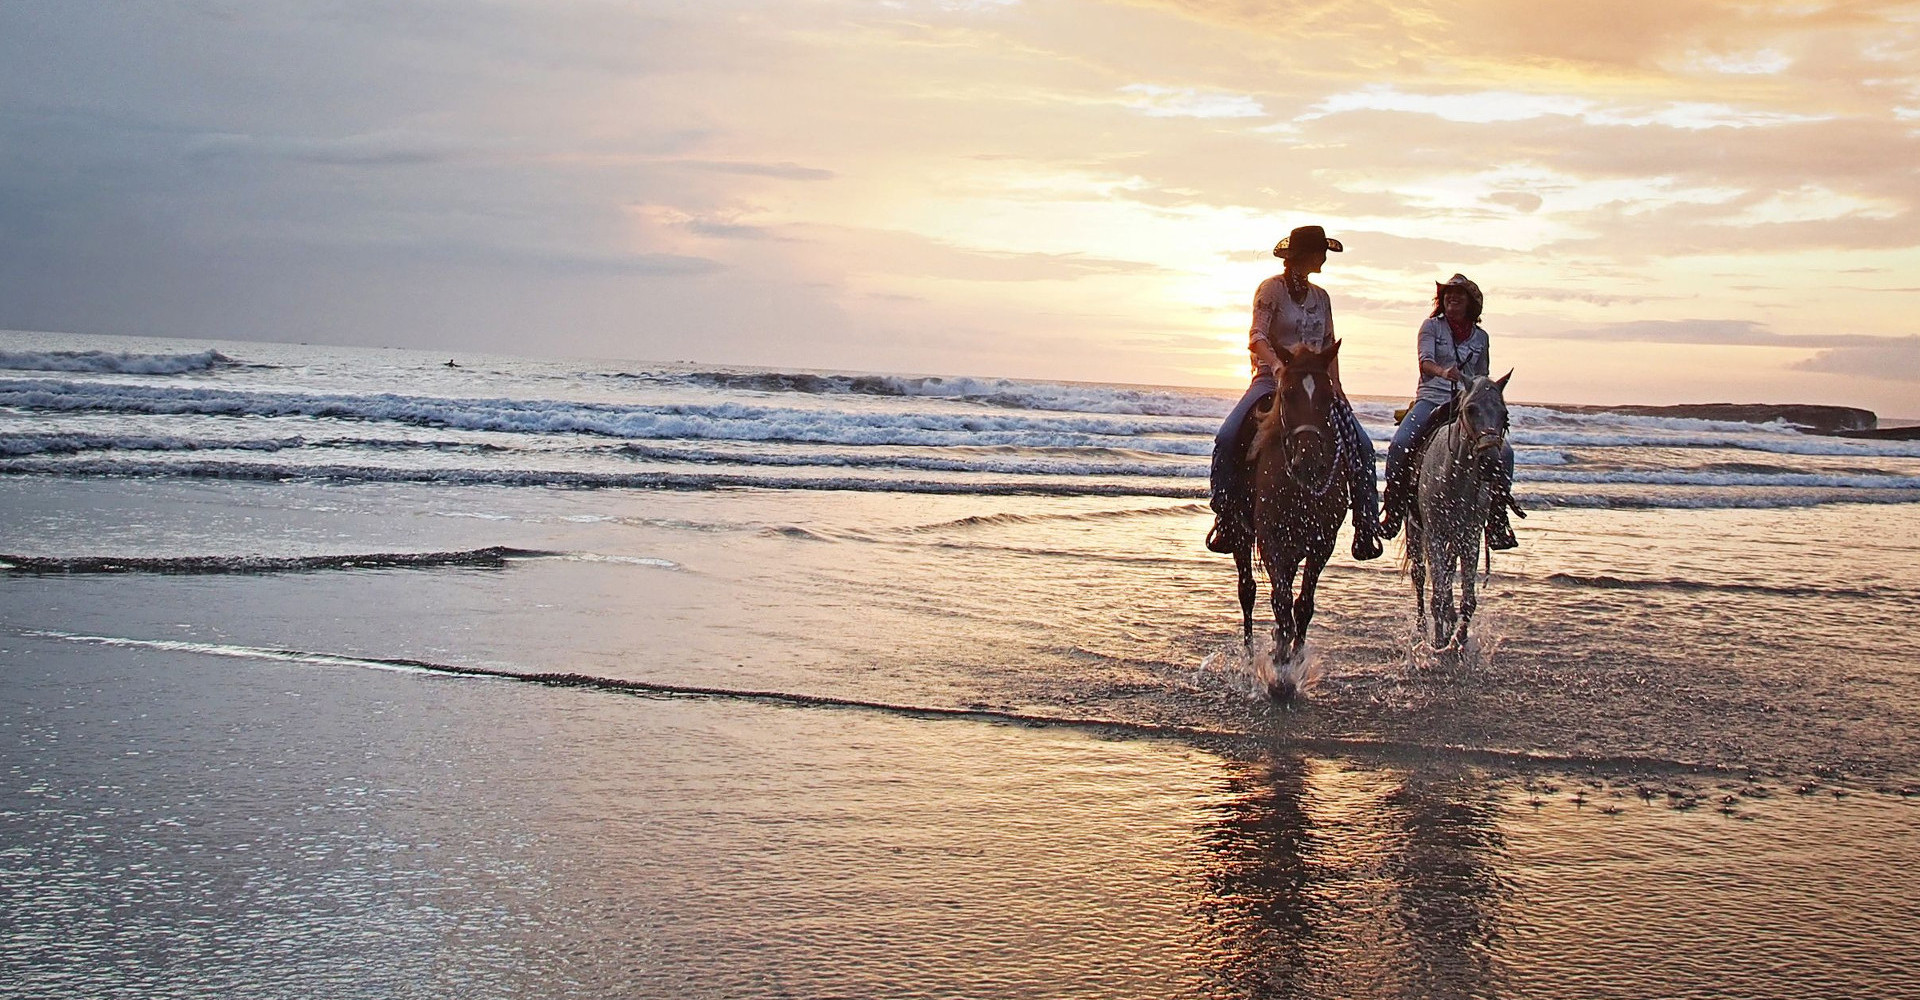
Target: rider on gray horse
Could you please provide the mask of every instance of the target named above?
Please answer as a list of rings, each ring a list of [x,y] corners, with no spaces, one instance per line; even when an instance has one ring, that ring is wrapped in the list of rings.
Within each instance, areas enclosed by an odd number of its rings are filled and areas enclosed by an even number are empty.
[[[1244,512],[1248,506],[1246,456],[1249,443],[1248,418],[1259,403],[1273,394],[1283,355],[1301,344],[1323,351],[1334,342],[1330,300],[1324,289],[1310,283],[1307,276],[1319,272],[1329,252],[1343,252],[1340,241],[1327,237],[1321,226],[1303,226],[1295,229],[1275,246],[1273,253],[1285,261],[1283,273],[1264,280],[1257,289],[1249,341],[1254,376],[1248,390],[1226,419],[1216,437],[1211,468],[1212,505],[1217,518],[1206,539],[1211,551],[1227,553],[1251,544]],[[1334,423],[1349,483],[1354,536],[1352,555],[1362,561],[1381,555],[1374,446],[1343,394],[1336,360],[1327,373],[1334,390]]]
[[[1417,398],[1403,417],[1389,446],[1383,537],[1391,538],[1398,534],[1413,496],[1413,454],[1437,412],[1452,402],[1455,384],[1490,374],[1489,337],[1479,324],[1485,300],[1477,284],[1458,273],[1447,281],[1436,285],[1435,308],[1419,330],[1420,381]],[[1489,549],[1510,549],[1518,545],[1508,518],[1509,508],[1525,517],[1511,498],[1514,459],[1511,447],[1503,445],[1498,476],[1485,530]]]

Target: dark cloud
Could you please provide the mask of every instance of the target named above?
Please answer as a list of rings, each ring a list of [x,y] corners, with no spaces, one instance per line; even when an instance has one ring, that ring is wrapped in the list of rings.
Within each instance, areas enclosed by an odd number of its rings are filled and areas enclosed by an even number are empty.
[[[404,166],[447,162],[472,152],[474,145],[448,137],[390,132],[332,138],[309,138],[223,134],[210,134],[193,137],[186,143],[185,152],[192,159],[217,159],[224,158],[280,160],[339,166]]]

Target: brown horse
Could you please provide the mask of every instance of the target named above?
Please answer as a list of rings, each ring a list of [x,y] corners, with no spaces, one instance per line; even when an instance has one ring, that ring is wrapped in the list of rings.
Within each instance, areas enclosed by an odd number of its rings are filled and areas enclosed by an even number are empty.
[[[1340,436],[1332,425],[1335,388],[1327,373],[1338,353],[1338,340],[1322,352],[1300,345],[1284,357],[1275,395],[1265,410],[1257,413],[1258,427],[1248,453],[1251,469],[1250,532],[1239,532],[1240,538],[1252,537],[1269,581],[1275,622],[1273,655],[1276,679],[1269,683],[1269,695],[1285,701],[1296,693],[1294,683],[1280,667],[1299,656],[1314,609],[1314,595],[1319,577],[1330,556],[1348,505],[1348,487]],[[1243,639],[1251,645],[1256,586],[1252,570],[1251,545],[1234,550],[1243,618]],[[1304,564],[1297,598],[1293,580]]]

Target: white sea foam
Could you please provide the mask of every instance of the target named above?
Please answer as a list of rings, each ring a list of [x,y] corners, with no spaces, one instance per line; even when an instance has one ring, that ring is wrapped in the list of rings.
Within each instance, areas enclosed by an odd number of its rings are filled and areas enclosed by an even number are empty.
[[[682,381],[698,385],[746,392],[868,395],[948,399],[1014,409],[1130,415],[1222,418],[1234,402],[1224,396],[1190,390],[997,378],[761,372],[707,371],[681,374],[659,373],[623,376],[659,382]]]
[[[390,394],[311,394],[44,380],[0,380],[0,405],[52,411],[229,416],[287,416],[382,421],[468,430],[549,434],[583,434],[632,439],[724,440],[922,446],[1123,447],[1180,454],[1202,454],[1210,451],[1215,422],[1165,417],[1088,416],[1052,417],[1019,413],[841,412],[730,403],[636,406],[551,400],[461,399]]]
[[[1920,442],[1831,437],[1750,428],[1743,433],[1692,433],[1679,431],[1658,434],[1625,432],[1603,429],[1560,431],[1515,428],[1510,437],[1516,446],[1535,446],[1605,448],[1674,448],[1697,449],[1714,448],[1809,456],[1920,457]]]
[[[89,451],[188,451],[221,450],[271,451],[300,447],[306,443],[301,437],[245,439],[190,438],[171,435],[45,432],[34,433],[0,434],[0,457],[48,454],[70,454]]]
[[[210,348],[205,351],[187,354],[157,354],[87,351],[0,351],[0,369],[131,374],[177,374],[208,370],[233,360]]]
[[[1920,476],[1872,474],[1829,474],[1786,472],[1744,472],[1709,470],[1650,470],[1646,469],[1593,471],[1542,469],[1515,474],[1518,481],[1588,484],[1619,484],[1679,486],[1740,487],[1785,487],[1884,490],[1920,490]]]

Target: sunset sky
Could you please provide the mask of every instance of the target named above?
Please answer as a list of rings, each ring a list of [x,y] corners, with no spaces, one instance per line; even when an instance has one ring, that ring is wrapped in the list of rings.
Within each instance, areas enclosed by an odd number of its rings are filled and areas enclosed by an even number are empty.
[[[1414,334],[1438,281],[1461,270],[1484,287],[1497,368],[1516,367],[1516,398],[1578,402],[1797,401],[1863,404],[1887,416],[1920,417],[1920,8],[1913,3],[1425,2],[1210,0],[706,0],[696,3],[547,0],[185,0],[159,4],[13,0],[0,4],[0,328],[384,345],[463,351],[1225,386],[1244,383],[1247,312],[1255,284],[1278,268],[1268,249],[1294,225],[1319,222],[1348,245],[1326,268],[1351,392],[1410,393]]]

